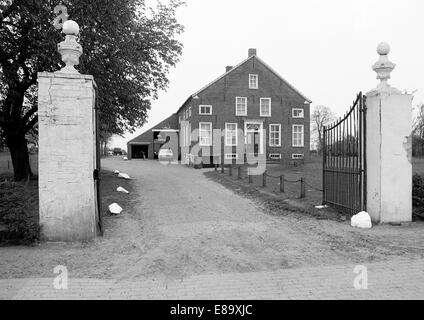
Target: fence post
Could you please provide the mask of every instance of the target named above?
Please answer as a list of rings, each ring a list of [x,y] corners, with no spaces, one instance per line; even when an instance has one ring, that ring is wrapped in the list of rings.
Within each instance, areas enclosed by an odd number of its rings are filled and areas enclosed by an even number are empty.
[[[217,172],[218,166],[217,162],[216,164],[215,162],[215,172]]]
[[[305,178],[301,178],[301,193],[300,198],[305,198],[306,194],[305,189]]]
[[[263,174],[263,187],[266,187],[266,170]]]
[[[230,166],[229,169],[229,176],[232,176],[232,166]]]
[[[249,184],[252,184],[253,181],[251,180],[253,180],[252,177],[252,176],[249,169],[248,170],[248,176]]]
[[[241,170],[242,169],[240,165],[238,168],[238,179],[242,179],[242,175]]]
[[[284,193],[284,175],[280,175],[280,192]]]

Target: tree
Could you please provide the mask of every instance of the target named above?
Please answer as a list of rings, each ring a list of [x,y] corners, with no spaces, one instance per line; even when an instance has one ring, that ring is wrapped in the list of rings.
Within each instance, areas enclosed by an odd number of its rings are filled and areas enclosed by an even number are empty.
[[[417,114],[414,120],[413,126],[412,139],[412,150],[413,156],[420,157],[424,156],[424,104],[417,106]]]
[[[325,106],[316,106],[313,112],[311,117],[312,127],[312,131],[315,137],[315,141],[318,149],[318,153],[321,154],[323,146],[323,132],[324,126],[328,125],[335,120],[336,116],[331,109]]]
[[[81,31],[80,39],[84,52],[77,69],[82,73],[93,75],[98,86],[98,99],[101,127],[106,128],[112,134],[122,134],[144,124],[153,99],[157,99],[158,91],[166,89],[168,82],[167,76],[170,68],[176,64],[182,51],[182,44],[174,38],[184,30],[175,18],[176,10],[183,4],[178,0],[170,0],[166,5],[159,2],[156,8],[147,7],[144,0],[65,0],[61,2],[67,7],[70,18],[78,22]],[[57,51],[57,44],[63,40],[63,35],[53,27],[54,7],[60,2],[56,0],[0,0],[0,127],[4,135],[5,141],[11,153],[15,180],[25,180],[31,173],[27,147],[26,134],[38,123],[37,110],[37,73],[41,71],[54,72],[61,68],[63,64]]]

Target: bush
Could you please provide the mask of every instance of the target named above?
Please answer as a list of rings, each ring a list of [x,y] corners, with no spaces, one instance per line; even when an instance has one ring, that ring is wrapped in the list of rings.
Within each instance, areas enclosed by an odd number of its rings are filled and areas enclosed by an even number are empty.
[[[35,187],[25,186],[19,183],[9,182],[4,182],[0,183],[0,223],[3,227],[0,233],[0,244],[29,244],[39,240],[40,234],[40,229],[38,213],[38,189]]]
[[[413,213],[416,215],[423,216],[424,218],[424,176],[421,176],[417,174],[416,173],[413,177],[413,192],[412,196],[413,204]]]

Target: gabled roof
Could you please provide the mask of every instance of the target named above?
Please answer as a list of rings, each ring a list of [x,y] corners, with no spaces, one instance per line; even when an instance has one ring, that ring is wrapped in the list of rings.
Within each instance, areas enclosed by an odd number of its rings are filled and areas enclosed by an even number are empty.
[[[193,94],[188,97],[188,98],[178,110],[177,113],[192,99],[196,97],[197,95],[205,90],[226,76],[246,63],[250,60],[254,58],[258,60],[261,63],[270,71],[282,81],[290,88],[298,94],[304,99],[305,99],[305,103],[312,103],[312,101],[305,96],[298,90],[273,69],[261,59],[256,55],[252,55],[234,67],[230,70],[219,77],[202,88]]]

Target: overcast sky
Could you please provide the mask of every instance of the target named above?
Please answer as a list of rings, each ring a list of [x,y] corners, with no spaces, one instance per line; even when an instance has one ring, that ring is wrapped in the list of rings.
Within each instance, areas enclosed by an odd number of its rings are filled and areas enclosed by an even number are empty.
[[[388,42],[392,48],[388,58],[397,65],[392,75],[391,84],[399,89],[411,91],[418,90],[415,94],[414,105],[424,102],[424,22],[424,0],[357,0],[353,1],[339,0],[298,0],[294,1],[268,0],[186,0],[186,6],[178,10],[178,21],[185,26],[185,32],[180,38],[184,46],[181,60],[169,75],[170,83],[168,90],[160,92],[158,100],[153,101],[147,124],[122,138],[115,137],[109,146],[126,148],[126,142],[147,130],[176,111],[190,95],[225,72],[225,66],[237,64],[247,58],[248,48],[257,48],[258,56],[307,97],[313,101],[312,108],[318,105],[326,105],[339,115],[345,112],[359,91],[367,92],[377,85],[376,75],[370,67],[379,59],[375,49],[382,40]]]

